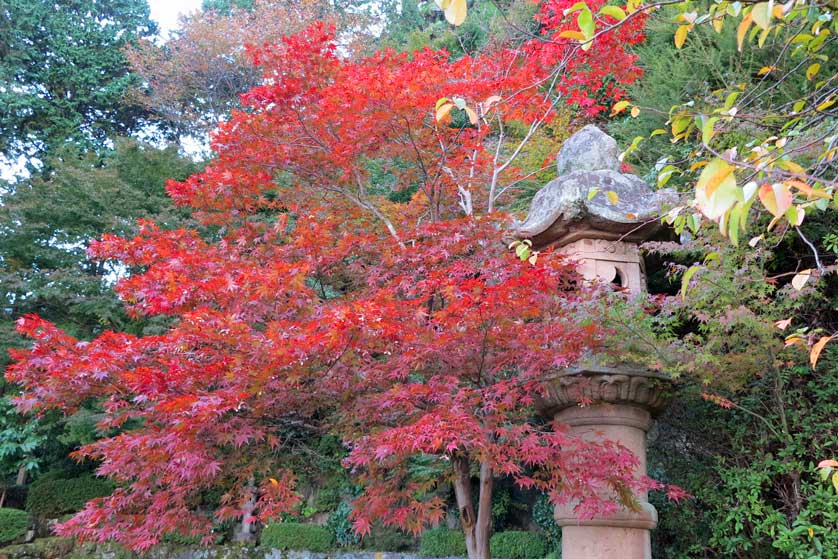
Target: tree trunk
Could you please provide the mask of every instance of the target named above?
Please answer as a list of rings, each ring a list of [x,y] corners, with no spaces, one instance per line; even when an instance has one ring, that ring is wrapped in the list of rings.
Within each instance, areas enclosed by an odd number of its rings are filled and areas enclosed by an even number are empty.
[[[253,514],[256,502],[256,493],[253,480],[248,481],[247,490],[249,496],[244,508],[244,513],[239,528],[234,535],[234,541],[241,543],[252,543],[254,540],[254,532],[253,528],[256,520]]]
[[[489,542],[491,534],[491,504],[493,483],[491,467],[485,462],[480,463],[480,482],[477,514],[472,499],[470,464],[466,458],[454,458],[453,463],[455,469],[454,488],[469,559],[490,559]]]
[[[21,465],[17,473],[15,485],[21,486],[26,483],[27,473],[27,469],[25,465]]]

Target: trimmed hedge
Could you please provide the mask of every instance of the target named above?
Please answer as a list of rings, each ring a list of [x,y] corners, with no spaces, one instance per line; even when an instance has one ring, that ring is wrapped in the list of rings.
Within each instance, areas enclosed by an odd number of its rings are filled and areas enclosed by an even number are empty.
[[[490,553],[493,558],[504,559],[543,559],[548,551],[548,546],[545,538],[538,534],[524,531],[506,531],[494,534],[490,540]]]
[[[57,518],[63,515],[76,512],[84,508],[85,503],[92,499],[109,495],[113,492],[114,486],[109,481],[91,476],[86,476],[77,478],[67,479],[44,478],[36,480],[29,489],[26,504],[26,510],[36,517],[43,518]]]
[[[332,534],[326,527],[316,525],[287,522],[283,523],[270,524],[263,529],[261,535],[261,544],[263,548],[283,550],[305,550],[315,552],[325,552],[333,550],[335,546]]]
[[[395,528],[374,525],[368,535],[363,538],[362,543],[363,548],[370,551],[389,552],[403,552],[411,550],[415,546],[416,542],[414,537]]]
[[[28,514],[23,510],[7,508],[0,508],[0,544],[12,542],[24,536],[28,527]]]
[[[441,557],[466,556],[467,552],[464,534],[459,531],[455,531],[444,528],[436,528],[422,532],[420,543],[419,554],[428,557]]]

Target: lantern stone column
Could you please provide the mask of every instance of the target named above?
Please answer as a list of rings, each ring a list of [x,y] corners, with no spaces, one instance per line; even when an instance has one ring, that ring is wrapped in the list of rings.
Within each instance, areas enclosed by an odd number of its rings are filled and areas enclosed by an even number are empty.
[[[658,216],[664,205],[678,201],[676,193],[670,190],[654,191],[638,177],[620,172],[619,150],[615,141],[594,126],[587,126],[566,140],[557,157],[558,177],[536,192],[527,219],[516,226],[515,238],[530,239],[536,249],[552,247],[576,261],[579,273],[587,281],[609,283],[629,294],[645,292],[645,273],[638,245],[660,227]],[[612,363],[592,356],[585,363],[564,371],[550,384],[548,396],[540,403],[542,413],[570,427],[571,433],[588,440],[610,440],[627,447],[638,459],[637,476],[646,475],[646,436],[655,415],[663,410],[668,402],[671,386],[668,377],[624,363]],[[635,495],[640,503],[639,510],[623,509],[612,515],[580,521],[571,505],[555,507],[555,520],[562,528],[562,559],[651,559],[650,531],[657,526],[657,513],[645,494]]]
[[[608,440],[617,442],[632,452],[638,459],[637,476],[646,475],[646,434],[651,426],[653,417],[665,408],[669,400],[670,384],[666,377],[647,371],[605,367],[589,366],[565,371],[549,386],[549,395],[542,403],[542,411],[559,422],[568,425],[572,434],[584,439],[593,441]],[[557,506],[554,511],[556,523],[562,527],[562,559],[651,559],[650,531],[656,527],[658,518],[656,510],[647,500],[647,494],[638,494],[640,509],[636,511],[624,509],[615,514],[586,520],[579,520],[571,505]],[[579,401],[594,402],[583,407],[579,405]]]

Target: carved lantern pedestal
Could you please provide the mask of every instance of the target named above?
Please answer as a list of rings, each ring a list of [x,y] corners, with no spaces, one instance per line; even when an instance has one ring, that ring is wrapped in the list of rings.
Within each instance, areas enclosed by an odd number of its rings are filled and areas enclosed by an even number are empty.
[[[657,218],[663,205],[677,201],[677,195],[671,190],[654,191],[638,177],[620,172],[619,150],[615,141],[594,126],[587,126],[565,141],[557,157],[558,177],[536,192],[527,219],[517,225],[515,237],[530,239],[536,249],[552,247],[576,261],[578,271],[587,280],[614,284],[631,294],[645,291],[645,276],[638,244],[655,232],[661,222]],[[637,476],[646,475],[646,435],[654,416],[666,407],[670,388],[667,378],[650,371],[632,369],[627,366],[611,367],[582,365],[559,376],[550,388],[550,394],[541,405],[544,413],[569,426],[572,433],[590,440],[610,440],[625,446],[638,457]],[[641,504],[640,511],[623,510],[613,515],[582,521],[577,518],[572,506],[556,506],[555,520],[562,528],[562,559],[647,559],[651,558],[650,531],[657,525],[657,514],[645,495],[636,495]],[[591,402],[583,407],[579,402]]]
[[[629,449],[638,459],[637,476],[646,475],[646,434],[652,423],[652,418],[666,407],[670,393],[670,384],[666,377],[645,371],[592,366],[568,371],[561,375],[550,385],[548,397],[541,404],[542,412],[569,426],[572,434],[587,440],[609,440],[617,442]],[[656,527],[658,518],[656,510],[647,500],[647,494],[635,495],[640,502],[640,511],[623,510],[613,515],[586,520],[579,520],[571,505],[557,506],[554,513],[557,524],[562,527],[562,559],[647,559],[651,558],[650,531]],[[580,400],[593,403],[582,408],[579,404]]]

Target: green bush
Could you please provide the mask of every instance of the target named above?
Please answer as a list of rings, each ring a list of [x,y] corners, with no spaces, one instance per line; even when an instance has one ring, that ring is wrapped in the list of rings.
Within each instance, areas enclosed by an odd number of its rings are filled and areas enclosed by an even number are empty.
[[[270,524],[263,529],[261,536],[261,544],[264,548],[283,550],[305,550],[315,552],[325,552],[333,550],[335,546],[332,535],[328,528],[316,525],[286,522],[282,523]]]
[[[543,559],[548,551],[548,547],[545,538],[538,534],[530,532],[520,531],[506,531],[494,534],[491,538],[490,543],[490,553],[493,558],[504,559]]]
[[[18,539],[25,535],[28,525],[28,515],[24,510],[5,508],[0,508],[0,544],[8,543]]]
[[[358,535],[354,530],[352,523],[349,517],[352,509],[350,504],[343,502],[338,505],[336,509],[329,517],[326,526],[331,533],[334,541],[339,547],[348,547],[356,545],[360,539]]]
[[[40,518],[56,518],[68,513],[72,513],[81,510],[87,501],[95,498],[109,495],[115,489],[110,481],[90,476],[69,479],[40,478],[33,483],[29,490],[26,503],[26,509],[33,515]]]
[[[379,525],[374,525],[370,532],[363,540],[363,548],[371,551],[388,552],[403,552],[414,548],[416,542],[413,536],[395,528],[386,527]]]
[[[467,555],[465,540],[463,533],[458,531],[454,531],[443,528],[435,528],[422,533],[419,552],[421,555],[429,557],[440,557],[463,556]]]

